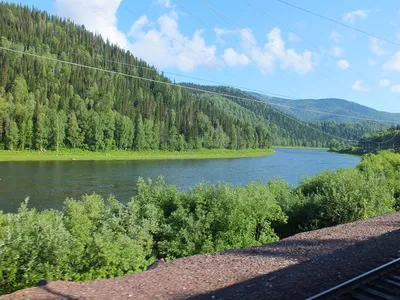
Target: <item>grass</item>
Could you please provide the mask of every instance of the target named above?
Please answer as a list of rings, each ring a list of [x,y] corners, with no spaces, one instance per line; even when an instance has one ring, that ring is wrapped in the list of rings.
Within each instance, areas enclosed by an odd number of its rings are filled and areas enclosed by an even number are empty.
[[[80,160],[102,160],[106,161],[119,160],[156,160],[179,159],[206,159],[229,158],[252,157],[256,157],[270,155],[274,153],[274,150],[270,149],[251,149],[239,150],[217,149],[210,150],[206,149],[198,150],[184,151],[180,152],[176,151],[147,151],[141,152],[117,150],[113,150],[105,152],[94,152],[76,149],[65,149],[58,151],[48,151],[42,152],[29,150],[21,151],[0,150],[0,161],[57,161]]]

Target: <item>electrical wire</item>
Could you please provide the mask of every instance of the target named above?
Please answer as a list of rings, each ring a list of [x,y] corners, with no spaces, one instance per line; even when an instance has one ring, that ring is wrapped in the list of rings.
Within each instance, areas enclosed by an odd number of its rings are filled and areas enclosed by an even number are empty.
[[[253,98],[243,97],[239,97],[227,94],[209,91],[191,87],[181,85],[173,83],[168,83],[163,81],[153,80],[146,78],[118,72],[103,69],[84,65],[52,58],[42,56],[17,50],[4,47],[0,47],[3,50],[7,50],[33,56],[37,58],[49,59],[69,64],[76,66],[84,67],[106,72],[119,75],[127,76],[140,79],[145,80],[166,84],[192,90],[199,91],[206,93],[214,94],[226,97],[248,100],[261,103],[268,105],[265,101],[259,101]],[[281,114],[302,124],[303,125],[327,135],[347,141],[356,141],[354,140],[345,139],[341,137],[333,135],[318,129],[300,121],[299,119],[293,118],[282,112],[269,107],[273,110]],[[327,114],[357,119],[364,120],[374,121],[388,123],[388,121],[362,118],[323,112],[319,111],[302,109],[302,110],[311,111],[317,113]],[[180,74],[176,74],[174,75],[200,80],[204,80],[204,79],[182,75]],[[286,105],[275,105],[280,106],[287,108],[298,109],[300,108],[290,107]],[[215,83],[222,84],[222,83],[214,81],[208,81]],[[148,68],[152,70],[157,71],[153,68]],[[243,87],[239,87],[239,88],[247,89]],[[137,67],[142,67],[140,66],[133,65]],[[113,62],[120,63],[120,62],[113,61]],[[31,1],[28,0],[24,2]],[[243,94],[240,90],[239,92]],[[236,88],[237,86],[233,86]],[[109,61],[109,60],[103,59]]]
[[[238,27],[233,30],[241,30],[239,29],[244,27],[242,26],[233,20],[225,17],[217,10],[204,0],[198,0],[201,2],[220,17],[222,19],[227,23],[231,23]],[[272,43],[268,45],[274,48],[282,54],[298,62],[307,67],[307,64],[303,61],[295,56],[288,53],[277,47]],[[320,72],[319,72],[321,76],[325,78],[328,82],[332,82],[345,89],[351,92],[353,92],[353,91],[339,82],[331,78]],[[247,41],[254,46],[256,46],[251,40],[246,37]],[[266,55],[261,51],[262,55],[266,57]]]
[[[50,57],[48,57],[36,54],[0,46],[0,50],[8,51],[25,55],[31,56],[37,58],[68,64],[73,66],[80,67],[107,73],[114,75],[118,75],[141,80],[157,83],[173,86],[194,91],[217,95],[229,98],[239,99],[262,103],[262,104],[267,105],[264,101],[259,101],[255,99],[251,98],[240,97],[223,93],[209,91],[198,88],[182,85],[165,81],[157,80],[124,73],[110,70],[103,69],[95,67],[72,62]],[[355,140],[346,139],[323,131],[309,125],[293,117],[287,115],[280,111],[268,106],[268,107],[277,112],[305,126],[329,136],[345,141],[354,142]]]
[[[328,17],[324,16],[320,14],[301,7],[287,2],[282,0],[274,0],[276,1],[286,5],[297,9],[326,20],[342,26],[356,31],[365,35],[367,35],[376,39],[398,46],[400,46],[400,44],[396,42],[387,39],[368,32],[358,28],[349,25],[339,21],[337,21]]]
[[[339,59],[331,55],[331,54],[320,47],[316,45],[309,40],[305,38],[297,32],[282,22],[278,20],[272,16],[268,14],[264,10],[257,6],[253,4],[248,0],[242,0],[245,2],[255,10],[261,13],[268,18],[271,19],[281,26],[297,36],[303,41],[310,45],[312,47],[318,50],[330,58],[330,59],[343,66],[343,62]],[[367,78],[360,72],[356,71],[353,67],[349,66],[348,66],[347,70],[349,70],[355,75],[361,78],[370,82],[374,81],[372,80]],[[399,96],[394,95],[392,96],[398,100],[400,100]]]
[[[173,1],[179,6],[187,13],[193,17],[218,36],[236,50],[239,54],[244,54],[242,51],[228,40],[223,37],[223,36],[216,32],[208,25],[198,17],[195,15],[176,0],[171,0]],[[255,61],[248,57],[249,61],[250,61],[262,71],[266,73],[277,82],[284,87],[292,94],[296,96],[297,98],[301,98],[301,97],[297,95],[294,91],[285,84],[283,83],[271,73],[269,72],[258,64]]]
[[[0,46],[0,50],[8,51],[21,54],[31,56],[37,58],[48,60],[85,68],[102,72],[108,73],[114,75],[118,75],[132,78],[147,81],[168,85],[190,90],[200,92],[221,96],[229,98],[239,99],[252,101],[261,103],[268,106],[269,108],[282,115],[288,118],[293,120],[302,125],[312,129],[328,136],[349,142],[359,142],[355,140],[348,139],[325,132],[308,124],[286,114],[267,105],[264,101],[260,101],[253,98],[246,97],[240,97],[223,93],[210,91],[197,88],[164,81],[142,77],[138,76],[115,71],[103,69],[95,67],[72,62],[50,57],[48,57],[36,54]],[[376,120],[377,122],[381,122],[381,120]]]
[[[276,93],[261,91],[262,90],[252,89],[236,85],[229,85],[225,83],[220,82],[191,76],[184,75],[172,72],[164,71],[162,72],[177,76],[184,77],[191,79],[200,80],[206,82],[233,87],[246,90],[264,94],[268,96],[277,97],[282,97],[290,99],[295,99],[293,97]],[[81,2],[76,2],[81,6],[92,11],[99,16],[110,22],[114,22],[113,21],[94,10],[88,7],[84,6]],[[155,44],[147,40],[143,39],[146,43],[148,43],[162,52],[164,51]],[[210,64],[214,65],[217,69],[221,69],[221,66],[219,66],[206,57],[205,58]],[[171,39],[187,47],[187,43],[184,43],[175,38],[171,37]],[[104,59],[105,61],[118,63],[119,64],[128,65],[132,66],[132,65],[115,61]],[[192,67],[192,64],[185,61],[179,58],[177,59],[186,64]],[[137,16],[139,15],[129,9],[125,8],[128,11]],[[150,68],[141,66],[133,65],[133,66],[140,68],[145,68],[152,69]],[[198,52],[190,48],[191,51],[200,55]],[[26,0],[29,1],[31,0]]]
[[[193,76],[185,75],[178,73],[167,71],[161,70],[159,71],[153,67],[149,67],[126,63],[114,60],[107,59],[99,57],[91,57],[92,59],[99,60],[107,62],[114,63],[126,66],[149,70],[159,73],[157,74],[163,73],[185,78],[197,80],[205,82],[217,84],[221,86],[234,87],[232,88],[241,89],[258,93],[266,96],[273,97],[279,97],[292,100],[297,99],[289,96],[261,90],[255,89],[250,88],[237,85],[228,84],[226,83],[217,81]],[[71,52],[67,52],[68,55],[83,56],[82,54]]]
[[[268,96],[273,96],[282,97],[290,99],[296,99],[289,96],[268,92],[257,90],[235,85],[229,85],[221,82],[199,78],[197,77],[189,76],[171,72],[164,71],[164,73],[168,73],[177,76],[185,77],[187,78],[204,81],[205,82],[214,83],[225,86],[252,91]],[[376,121],[373,119],[367,118],[355,117],[344,115],[319,111],[300,108],[290,106],[286,105],[281,105],[274,103],[269,102],[268,104],[280,107],[287,108],[295,110],[301,110],[316,113],[327,115],[338,116],[353,119],[369,121]],[[134,66],[140,68],[149,69],[153,71],[155,70],[152,68],[139,66],[120,62],[111,60],[103,59],[104,61],[112,62],[129,66]],[[98,15],[111,22],[113,22],[101,14],[79,3],[83,7],[91,10]],[[249,96],[245,94],[241,91],[238,91],[247,98]],[[125,8],[133,14],[137,16],[139,15],[135,13],[126,8]],[[382,121],[384,120],[378,122],[391,123],[393,122],[387,121]],[[259,101],[257,102],[266,103],[263,101]],[[102,59],[100,58],[94,58],[97,59]],[[157,48],[161,50],[158,46]],[[179,42],[181,41],[175,40]]]

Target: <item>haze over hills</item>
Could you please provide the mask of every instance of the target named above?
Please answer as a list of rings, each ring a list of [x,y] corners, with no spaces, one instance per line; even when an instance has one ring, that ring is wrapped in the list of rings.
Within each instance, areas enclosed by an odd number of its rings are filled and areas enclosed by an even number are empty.
[[[304,99],[294,100],[272,97],[252,92],[248,92],[248,94],[269,104],[274,106],[278,110],[296,117],[297,118],[304,121],[326,121],[330,120],[340,122],[360,122],[357,118],[374,119],[390,122],[400,123],[400,113],[392,113],[376,110],[366,106],[347,100],[334,98],[318,99]],[[318,113],[320,112],[330,113],[331,114]],[[349,117],[338,116],[343,115]]]

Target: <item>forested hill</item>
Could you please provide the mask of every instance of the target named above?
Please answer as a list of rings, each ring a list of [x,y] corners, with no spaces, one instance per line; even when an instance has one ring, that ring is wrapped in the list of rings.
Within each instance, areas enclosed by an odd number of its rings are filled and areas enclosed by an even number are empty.
[[[249,94],[274,106],[279,110],[288,114],[293,115],[304,121],[328,121],[328,120],[340,122],[359,122],[359,118],[376,119],[391,122],[400,123],[400,113],[392,113],[380,111],[349,101],[342,99],[331,98],[325,99],[305,99],[293,100],[271,97],[255,93],[249,93]],[[330,115],[314,112],[312,111],[317,111],[331,113]],[[338,115],[343,115],[349,117],[336,116]]]
[[[181,87],[170,85],[171,81],[155,69],[133,55],[105,41],[100,37],[71,22],[37,10],[12,4],[0,3],[0,43],[3,47],[42,56],[36,57],[0,49],[0,149],[36,149],[83,148],[95,151],[113,149],[154,150],[158,149],[175,150],[206,148],[228,148],[235,149],[268,147],[272,144],[300,146],[327,146],[332,137],[271,109],[267,105],[247,100],[231,100],[221,96],[193,92]],[[121,73],[115,74],[63,63],[56,59]],[[244,95],[240,91],[231,89],[230,93]],[[350,130],[348,135],[353,136],[354,132]]]
[[[269,130],[263,120],[250,112],[223,99],[207,99],[199,98],[182,88],[163,83],[170,83],[169,79],[158,73],[156,69],[119,48],[106,42],[99,36],[87,31],[84,27],[37,10],[10,4],[0,3],[0,26],[1,46],[48,57],[128,74],[139,78],[118,75],[7,51],[0,50],[0,144],[3,149],[57,149],[61,147],[86,148],[92,150],[106,150],[113,148],[142,150],[157,149],[180,150],[198,148],[249,148],[266,147],[270,145]],[[225,109],[217,111],[202,100],[212,101]],[[158,81],[154,82],[140,78],[145,78]]]
[[[387,124],[366,121],[350,122],[337,122],[332,120],[307,122],[299,120],[297,115],[303,113],[297,110],[295,116],[289,116],[273,106],[264,104],[264,101],[250,93],[229,87],[221,86],[205,86],[187,83],[183,85],[199,90],[200,89],[223,95],[232,95],[231,100],[243,107],[262,117],[269,126],[271,134],[271,140],[274,145],[312,146],[316,147],[329,146],[331,140],[335,137],[340,137],[345,141],[357,140],[362,136],[366,134],[374,134],[388,128]],[[196,94],[205,94],[197,90]]]

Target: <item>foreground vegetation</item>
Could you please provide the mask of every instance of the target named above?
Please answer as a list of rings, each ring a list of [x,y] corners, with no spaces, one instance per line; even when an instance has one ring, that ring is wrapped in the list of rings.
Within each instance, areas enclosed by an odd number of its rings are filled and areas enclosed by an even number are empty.
[[[143,151],[139,152],[135,151],[111,150],[106,152],[94,152],[75,149],[64,149],[66,150],[41,152],[37,151],[14,151],[0,150],[0,161],[49,161],[72,160],[156,160],[179,159],[202,159],[225,158],[252,157],[271,155],[274,151],[271,149],[245,149],[241,150],[219,149],[208,149],[185,151]]]
[[[28,209],[26,201],[16,214],[0,214],[0,293],[6,293],[34,285],[42,278],[53,280],[60,279],[77,281],[118,276],[143,270],[158,258],[173,259],[191,255],[265,244],[302,231],[311,230],[372,217],[391,212],[400,208],[400,155],[386,151],[376,155],[365,156],[357,168],[340,170],[332,172],[327,171],[313,177],[307,178],[296,187],[289,186],[286,182],[279,180],[266,183],[255,182],[243,187],[221,183],[216,185],[201,184],[187,192],[183,192],[159,179],[155,182],[139,179],[137,195],[126,204],[122,204],[113,197],[105,200],[95,194],[82,196],[82,200],[66,199],[63,211],[51,210],[39,211]]]

